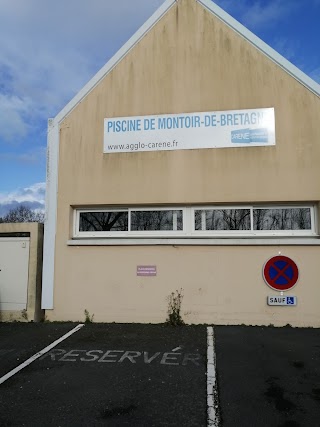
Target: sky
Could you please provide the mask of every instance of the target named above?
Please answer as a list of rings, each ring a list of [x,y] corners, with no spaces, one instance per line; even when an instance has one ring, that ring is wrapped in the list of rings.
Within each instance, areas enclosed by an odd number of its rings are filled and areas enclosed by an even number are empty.
[[[44,208],[46,164],[47,120],[56,115],[156,10],[165,0],[0,0],[0,217],[10,209],[24,203],[34,209]],[[320,84],[320,0],[215,0],[218,5],[314,80]]]

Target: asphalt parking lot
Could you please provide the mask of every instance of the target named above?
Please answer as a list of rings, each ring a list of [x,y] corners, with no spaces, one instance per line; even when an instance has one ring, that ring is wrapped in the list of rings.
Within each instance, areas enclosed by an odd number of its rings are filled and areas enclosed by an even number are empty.
[[[27,366],[9,377],[8,373],[76,327],[77,323],[59,323],[27,324],[23,323],[0,323],[0,412],[0,426],[201,426],[214,425],[208,421],[207,371],[208,355],[207,338],[208,330],[207,326],[195,326],[171,327],[163,325],[87,324],[59,342]],[[231,326],[214,326],[217,386],[216,419],[220,426],[272,427],[320,426],[320,329],[310,329]]]

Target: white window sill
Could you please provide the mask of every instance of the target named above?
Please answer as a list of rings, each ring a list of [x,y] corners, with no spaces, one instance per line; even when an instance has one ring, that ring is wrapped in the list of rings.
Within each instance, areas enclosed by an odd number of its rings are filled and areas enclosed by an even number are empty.
[[[110,238],[88,238],[74,239],[66,241],[68,246],[138,246],[161,245],[188,246],[265,246],[278,245],[282,246],[286,245],[311,246],[320,246],[320,237],[274,237],[254,238],[248,237],[246,238],[183,238],[179,239],[173,238]]]

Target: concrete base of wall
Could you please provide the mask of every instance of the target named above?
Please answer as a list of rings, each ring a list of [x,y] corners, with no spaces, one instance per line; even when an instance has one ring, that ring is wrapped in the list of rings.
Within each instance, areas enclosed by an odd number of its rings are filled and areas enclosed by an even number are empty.
[[[186,325],[196,324],[227,325],[266,326],[282,327],[286,326],[297,327],[320,328],[320,320],[315,320],[313,316],[301,318],[291,319],[287,321],[279,319],[277,314],[269,313],[268,319],[266,316],[262,316],[254,318],[250,315],[250,321],[246,315],[240,316],[238,312],[236,317],[221,316],[207,317],[198,315],[194,317],[190,311],[185,310],[182,314],[182,318]],[[104,313],[94,312],[88,312],[91,317],[93,314],[93,322],[98,323],[140,323],[160,324],[166,322],[167,314],[164,310],[162,315],[155,316],[151,311],[147,323],[145,318],[146,312],[143,317],[136,313],[126,317],[122,316],[116,316],[114,312],[108,316]],[[69,312],[68,315],[54,310],[46,310],[45,317],[46,321],[52,322],[55,321],[85,322],[85,317],[84,313],[74,312]]]
[[[23,310],[21,311],[1,311],[0,314],[0,321],[3,322],[39,322],[43,320],[44,320],[44,310]]]

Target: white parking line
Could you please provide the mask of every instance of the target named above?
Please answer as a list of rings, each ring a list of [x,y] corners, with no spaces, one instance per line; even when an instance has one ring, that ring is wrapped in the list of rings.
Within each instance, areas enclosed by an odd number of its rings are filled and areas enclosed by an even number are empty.
[[[84,324],[80,324],[67,333],[60,338],[55,341],[51,344],[32,356],[24,362],[6,374],[0,378],[0,384],[1,384],[24,368],[29,365],[34,361],[53,348],[58,344],[67,338],[80,329],[84,326]]]
[[[216,383],[216,361],[214,347],[214,334],[213,327],[207,327],[207,410],[208,416],[207,420],[207,425],[217,427],[219,426],[218,407],[218,397]]]

